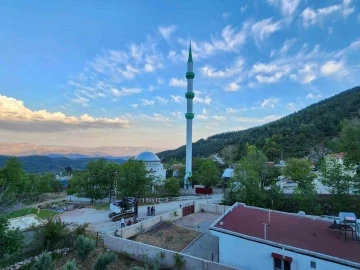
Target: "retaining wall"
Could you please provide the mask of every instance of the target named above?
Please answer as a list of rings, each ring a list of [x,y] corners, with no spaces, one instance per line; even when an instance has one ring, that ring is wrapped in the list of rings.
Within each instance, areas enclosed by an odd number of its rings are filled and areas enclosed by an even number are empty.
[[[130,238],[138,234],[146,231],[150,229],[159,223],[165,221],[174,221],[181,218],[182,216],[182,209],[179,208],[179,209],[157,216],[151,218],[132,225],[126,227],[122,229],[118,229],[115,233],[115,235],[124,238]]]
[[[174,255],[178,253],[173,251],[172,251],[130,240],[109,235],[106,235],[104,241],[105,247],[113,251],[121,253],[127,253],[131,257],[137,260],[144,260],[147,258],[155,258],[161,251],[165,256],[162,262],[162,266],[165,267],[173,268],[175,263]],[[189,270],[193,270],[195,269],[200,270],[204,269],[211,270],[235,270],[236,268],[231,267],[210,261],[205,260],[191,256],[185,254],[179,253],[182,257],[185,262],[184,269]]]

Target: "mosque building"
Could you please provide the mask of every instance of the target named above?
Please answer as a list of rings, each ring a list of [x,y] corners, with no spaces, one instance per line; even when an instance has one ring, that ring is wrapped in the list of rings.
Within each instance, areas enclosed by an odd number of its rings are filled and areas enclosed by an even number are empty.
[[[142,152],[135,157],[134,160],[138,160],[144,162],[144,164],[148,173],[148,176],[150,176],[154,177],[154,182],[161,182],[165,181],[166,177],[166,170],[161,162],[161,161],[158,156],[154,153],[149,151],[144,151],[146,152]]]

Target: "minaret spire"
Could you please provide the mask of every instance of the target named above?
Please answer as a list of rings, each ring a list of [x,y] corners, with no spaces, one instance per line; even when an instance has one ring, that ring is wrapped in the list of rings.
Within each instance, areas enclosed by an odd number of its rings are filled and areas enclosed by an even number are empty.
[[[190,41],[189,54],[188,58],[188,62],[193,62],[192,57],[191,43],[191,39]]]
[[[191,46],[191,40],[190,42],[189,53],[187,65],[186,80],[187,78],[187,91],[185,94],[187,101],[187,112],[185,113],[186,123],[186,170],[184,180],[184,189],[188,189],[189,183],[188,178],[192,176],[192,121],[194,117],[193,108],[193,100],[194,96],[193,87],[193,80],[195,76],[193,69],[193,64]]]

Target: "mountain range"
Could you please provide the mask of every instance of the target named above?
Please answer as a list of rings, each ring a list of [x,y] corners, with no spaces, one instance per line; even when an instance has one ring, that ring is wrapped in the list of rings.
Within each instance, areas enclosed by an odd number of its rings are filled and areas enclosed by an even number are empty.
[[[98,147],[94,148],[86,147],[64,146],[50,145],[40,145],[28,143],[8,143],[0,142],[0,155],[15,156],[28,156],[33,155],[42,156],[57,157],[78,158],[101,157],[112,159],[114,158],[135,156],[141,152],[146,151],[159,152],[167,149],[164,148],[144,147],[133,147],[111,146]]]

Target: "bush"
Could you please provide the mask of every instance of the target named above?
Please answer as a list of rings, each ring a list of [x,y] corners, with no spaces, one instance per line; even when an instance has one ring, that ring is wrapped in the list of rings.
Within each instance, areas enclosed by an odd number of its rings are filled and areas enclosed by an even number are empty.
[[[39,256],[37,260],[35,260],[35,261],[31,268],[33,270],[50,270],[54,269],[54,267],[52,259],[51,254],[46,252],[44,252],[40,255]]]
[[[76,236],[85,235],[86,235],[86,229],[88,228],[89,224],[90,223],[83,223],[85,224],[78,225],[76,226],[75,231]]]
[[[61,248],[66,245],[65,241],[67,240],[67,236],[69,235],[69,231],[67,227],[68,224],[56,219],[52,217],[48,219],[48,221],[44,226],[39,229],[38,234],[36,237],[38,239],[42,239],[43,243],[43,248],[47,250],[53,250],[59,248]]]
[[[63,270],[78,270],[78,269],[75,263],[75,260],[71,260],[73,261],[67,261],[63,268]]]
[[[78,258],[82,260],[86,259],[86,258],[91,251],[94,250],[95,246],[95,244],[93,240],[89,238],[83,236],[79,236],[76,241],[75,244],[76,249]]]
[[[107,253],[100,254],[97,258],[97,260],[95,266],[95,270],[105,270],[108,264],[109,264],[114,261],[116,256],[115,255],[113,252],[105,252]]]

